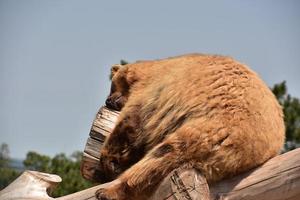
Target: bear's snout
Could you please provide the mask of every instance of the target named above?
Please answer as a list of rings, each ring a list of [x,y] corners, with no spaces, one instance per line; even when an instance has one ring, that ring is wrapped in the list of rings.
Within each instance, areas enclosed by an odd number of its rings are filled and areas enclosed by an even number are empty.
[[[118,111],[122,111],[121,110],[123,107],[125,103],[126,99],[126,98],[121,95],[123,94],[115,93],[111,95],[106,99],[105,103],[108,108]]]
[[[109,97],[108,97],[105,102],[106,106],[111,109],[114,109],[114,104],[111,98]]]

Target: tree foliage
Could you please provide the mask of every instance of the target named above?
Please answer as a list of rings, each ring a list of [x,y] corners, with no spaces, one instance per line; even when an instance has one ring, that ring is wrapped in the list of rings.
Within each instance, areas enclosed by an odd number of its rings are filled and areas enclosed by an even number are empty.
[[[6,143],[2,143],[0,147],[0,190],[5,187],[13,181],[19,174],[20,173],[15,170],[10,168],[9,165],[10,159],[9,152],[9,148],[7,144]]]
[[[272,89],[273,92],[276,97],[283,108],[285,125],[286,127],[286,150],[290,150],[295,148],[299,146],[300,140],[300,103],[299,99],[291,96],[288,92],[287,88],[286,83],[285,81],[282,82],[274,85]]]
[[[9,162],[9,149],[8,144],[4,143],[2,143],[0,147],[0,168],[7,167]]]
[[[129,62],[123,59],[121,59],[120,62],[121,65],[125,65],[129,64]]]
[[[27,169],[37,171],[46,172],[50,171],[51,167],[51,158],[48,156],[43,155],[36,153],[38,152],[31,151],[29,153],[28,151],[26,158],[23,162],[24,165]]]
[[[0,167],[0,190],[4,188],[8,185],[20,175],[20,173],[13,169],[6,167]]]

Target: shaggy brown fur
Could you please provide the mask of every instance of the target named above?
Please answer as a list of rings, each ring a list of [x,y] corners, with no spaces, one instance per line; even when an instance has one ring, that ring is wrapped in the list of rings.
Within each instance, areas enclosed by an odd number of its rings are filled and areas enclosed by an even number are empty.
[[[284,126],[282,110],[271,91],[255,73],[242,64],[228,57],[210,55],[192,54],[155,61],[146,61],[126,65],[120,68],[116,67],[112,69],[113,73],[111,93],[106,102],[108,106],[122,111],[117,124],[113,132],[107,139],[101,152],[100,176],[102,180],[107,181],[117,178],[118,183],[111,187],[97,191],[97,197],[103,200],[122,199],[143,199],[142,194],[147,195],[172,170],[183,165],[188,165],[200,170],[210,183],[226,177],[234,175],[257,166],[279,153],[284,141]]]

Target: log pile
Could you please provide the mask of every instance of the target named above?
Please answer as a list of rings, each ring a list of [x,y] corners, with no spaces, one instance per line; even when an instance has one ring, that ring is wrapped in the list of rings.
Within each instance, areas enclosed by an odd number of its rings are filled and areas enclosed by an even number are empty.
[[[204,177],[197,171],[193,169],[177,169],[171,172],[161,183],[156,190],[147,200],[242,200],[300,200],[300,148],[278,156],[270,160],[263,165],[238,176],[221,181],[215,184],[208,185]],[[49,195],[56,185],[61,182],[61,178],[56,175],[30,171],[26,171],[17,179],[11,184],[0,192],[0,200],[54,200]],[[100,156],[100,149],[105,139],[112,131],[117,120],[119,113],[108,109],[106,107],[102,107],[97,114],[93,123],[85,148],[81,168],[81,172],[84,177],[89,180],[95,181],[94,173],[97,169]],[[100,188],[108,187],[116,181],[97,186],[69,195],[55,199],[62,200],[95,200],[95,192]]]
[[[159,199],[163,197],[163,199],[201,199],[207,199],[209,195],[211,199],[272,199],[276,200],[283,199],[283,193],[289,193],[285,196],[290,196],[291,200],[298,199],[300,200],[300,159],[295,159],[300,156],[300,150],[296,150],[276,157],[257,169],[248,172],[233,178],[225,180],[216,184],[209,186],[211,192],[208,192],[208,187],[204,178],[197,172],[193,170],[187,170],[179,169],[172,172],[169,176],[165,178],[161,185],[150,199],[154,200]],[[89,138],[86,145],[82,170],[82,175],[89,180],[94,180],[93,172],[97,169],[100,155],[100,150],[104,140],[111,132],[119,114],[119,113],[102,106],[98,112],[91,129]]]
[[[224,180],[216,184],[207,186],[205,179],[196,171],[192,169],[177,169],[172,172],[163,180],[149,200],[226,200],[300,200],[300,149],[297,149],[278,156],[270,160],[263,165],[250,171],[232,178]],[[0,192],[0,200],[55,200],[47,195],[47,191],[51,191],[61,180],[58,176],[49,174],[27,171],[6,188]],[[107,187],[115,182],[110,182],[81,191],[67,196],[56,198],[58,200],[96,200],[94,195],[96,190],[100,188]]]

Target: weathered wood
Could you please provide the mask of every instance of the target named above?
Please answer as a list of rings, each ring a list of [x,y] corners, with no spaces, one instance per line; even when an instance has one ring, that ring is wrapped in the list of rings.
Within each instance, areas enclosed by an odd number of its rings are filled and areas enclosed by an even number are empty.
[[[93,122],[87,142],[85,147],[82,161],[81,166],[81,173],[83,177],[87,179],[92,181],[96,181],[95,172],[97,170],[100,156],[100,150],[106,137],[111,133],[115,125],[119,115],[119,112],[112,110],[111,110],[104,106],[100,108]]]
[[[209,200],[210,198],[209,188],[205,178],[199,173],[193,169],[176,169],[167,176],[160,184],[156,190],[150,198],[149,196],[149,200],[162,200],[160,199],[167,200]]]
[[[100,108],[93,122],[90,133],[90,137],[91,137],[100,141],[104,141],[105,138],[111,133],[114,128],[119,115],[119,112],[112,110],[104,106]]]
[[[263,165],[257,168],[240,175],[209,185],[210,197],[211,200],[282,200],[300,200],[300,148],[278,156],[270,160]],[[155,192],[151,200],[166,199],[170,200],[181,199],[188,199],[174,193],[171,197],[167,197],[167,195],[175,191],[170,185],[170,181],[165,179]],[[194,182],[193,188],[198,191],[196,196],[189,199],[196,199],[209,198],[206,196],[208,189],[205,180]],[[201,179],[202,177],[195,171],[189,171],[191,175]],[[194,180],[190,178],[190,182],[185,180],[186,183],[192,185]]]
[[[170,175],[165,178],[156,191],[152,197],[149,197],[149,200],[158,200],[162,199],[169,200],[177,200],[181,199],[194,200],[208,200],[208,185],[202,192],[203,184],[203,179],[205,184],[206,183],[204,178],[198,173],[194,170],[190,169],[190,170],[179,169],[173,171]],[[39,172],[31,172],[27,171],[13,183],[9,186],[0,192],[0,200],[15,200],[19,199],[24,200],[55,200],[47,195],[47,187],[52,189],[57,183],[61,181],[59,178],[53,181],[53,177],[60,178],[55,175],[47,174],[47,177],[41,180],[38,176],[31,174],[40,174]],[[96,200],[95,193],[98,189],[108,187],[111,185],[116,184],[117,180],[109,183],[103,184],[72,194],[61,197],[54,199],[61,200]],[[202,198],[199,197],[199,194],[203,194],[206,193],[206,195]],[[21,177],[27,176],[25,180]],[[29,187],[23,187],[25,186],[31,186]],[[42,174],[44,177],[44,172]],[[49,176],[49,180],[47,179]]]
[[[87,141],[86,146],[84,150],[84,154],[85,153],[98,159],[99,161],[100,157],[100,150],[103,144],[103,142],[90,137],[89,137]]]
[[[230,179],[225,180],[218,183],[210,186],[211,195],[213,199],[236,200],[259,200],[263,199],[270,200],[281,200],[285,199],[292,200],[300,200],[300,149],[297,149],[278,156],[270,160],[263,165],[255,169],[243,174]]]
[[[50,174],[43,173],[32,171],[26,171],[8,186],[0,192],[0,199],[3,200],[47,200],[52,199],[52,198],[48,196],[58,183],[61,182],[61,178],[59,176]]]
[[[253,170],[232,178],[224,180],[209,187],[211,200],[289,200],[300,200],[300,148],[289,152],[278,156],[270,160],[263,165]],[[196,171],[192,169],[179,169],[173,171],[170,175],[166,177],[158,187],[149,200],[187,200],[208,200],[208,188],[205,179]],[[24,178],[24,174],[6,188],[0,192],[0,200],[13,200],[20,199],[35,200],[39,199],[44,200],[48,200],[52,199],[46,193],[46,187],[52,188],[61,180],[54,175],[44,175],[40,176],[35,172],[25,172],[27,178]],[[95,199],[94,195],[96,190],[117,183],[114,181],[109,183],[93,187],[73,194],[58,198],[58,200],[90,200]]]

